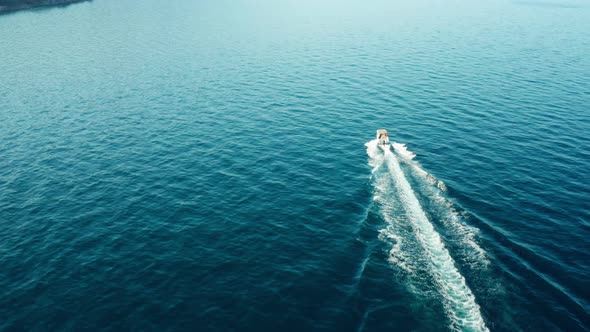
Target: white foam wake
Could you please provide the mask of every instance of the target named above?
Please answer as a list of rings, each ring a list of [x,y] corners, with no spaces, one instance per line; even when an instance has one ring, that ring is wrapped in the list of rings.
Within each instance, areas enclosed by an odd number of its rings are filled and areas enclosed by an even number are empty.
[[[413,160],[416,156],[412,151],[408,150],[405,144],[399,143],[393,143],[392,145],[396,153],[412,168],[414,172],[426,181],[431,184],[443,191],[447,191],[446,185],[435,177],[421,168],[418,163],[414,162]]]
[[[394,150],[402,159],[405,165],[409,166],[412,172],[425,182],[423,191],[433,203],[440,207],[441,218],[446,228],[453,232],[454,236],[460,238],[462,245],[467,247],[468,252],[465,253],[465,257],[470,265],[475,268],[485,268],[489,266],[490,262],[484,250],[477,244],[476,238],[479,230],[465,223],[460,215],[456,210],[453,205],[441,192],[446,192],[447,188],[443,181],[440,180],[421,168],[420,164],[413,159],[417,156],[407,148],[405,144],[393,143]]]
[[[446,228],[454,237],[458,239],[461,244],[465,263],[467,263],[473,268],[484,269],[490,266],[490,262],[484,249],[480,247],[476,239],[479,231],[478,229],[465,223],[463,218],[450,201],[434,188],[426,188],[426,193],[433,203],[440,208],[441,220]]]
[[[406,159],[411,160],[415,158],[416,156],[414,153],[408,150],[405,144],[393,142],[392,145],[396,152],[398,153]]]
[[[389,175],[395,184],[400,202],[414,231],[415,238],[424,251],[429,273],[438,286],[438,291],[444,299],[444,306],[451,322],[451,329],[459,331],[488,331],[481,314],[479,306],[476,302],[473,294],[467,285],[465,280],[456,267],[453,259],[442,241],[440,236],[428,219],[407,179],[404,174],[396,157],[388,147],[383,149],[383,157],[379,157],[379,147],[376,140],[367,143],[367,152],[372,159],[383,158],[379,164],[386,163]],[[393,251],[399,251],[399,247],[392,250],[391,254],[398,254],[402,262],[406,265],[408,257]],[[391,218],[388,216],[384,219],[389,222]],[[384,216],[388,214],[385,210]]]

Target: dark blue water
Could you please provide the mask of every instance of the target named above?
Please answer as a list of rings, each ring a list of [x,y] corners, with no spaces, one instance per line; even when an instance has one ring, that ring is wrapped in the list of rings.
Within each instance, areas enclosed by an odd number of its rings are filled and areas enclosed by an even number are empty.
[[[67,7],[0,16],[0,331],[79,331],[83,330],[140,331],[451,331],[590,331],[590,151],[590,5],[584,1],[345,1],[214,1],[97,0]],[[397,148],[385,152],[370,142],[377,128],[387,128]]]

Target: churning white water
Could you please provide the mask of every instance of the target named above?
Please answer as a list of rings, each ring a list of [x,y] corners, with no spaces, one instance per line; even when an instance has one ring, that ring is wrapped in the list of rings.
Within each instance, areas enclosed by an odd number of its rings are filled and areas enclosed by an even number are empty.
[[[442,241],[441,237],[429,220],[408,180],[404,174],[396,157],[391,151],[389,146],[381,147],[377,144],[377,139],[367,143],[367,153],[371,159],[370,164],[375,168],[373,173],[377,177],[389,176],[396,188],[376,188],[376,194],[380,195],[379,200],[398,200],[404,211],[408,220],[414,231],[413,235],[424,251],[426,257],[412,257],[402,250],[400,244],[403,239],[392,234],[397,246],[392,249],[390,255],[394,256],[391,261],[406,271],[411,272],[408,266],[413,258],[425,263],[430,276],[438,287],[438,291],[444,300],[443,304],[451,323],[451,329],[459,331],[488,331],[475,298],[464,278],[458,270],[452,257]],[[381,212],[386,222],[395,224],[396,218],[390,215],[387,209],[383,208]],[[378,167],[386,167],[386,172],[374,172]],[[374,180],[375,185],[384,186],[378,178]]]

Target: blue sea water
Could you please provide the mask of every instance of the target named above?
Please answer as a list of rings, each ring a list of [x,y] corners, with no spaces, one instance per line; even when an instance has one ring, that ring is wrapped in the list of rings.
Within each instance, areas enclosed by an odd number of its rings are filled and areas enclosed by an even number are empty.
[[[23,12],[0,16],[0,331],[450,331],[589,331],[590,323],[590,4],[585,1],[396,1],[374,0],[279,1],[263,0],[214,1],[96,0],[61,8]],[[377,128],[388,128],[395,148],[383,151],[372,141]]]

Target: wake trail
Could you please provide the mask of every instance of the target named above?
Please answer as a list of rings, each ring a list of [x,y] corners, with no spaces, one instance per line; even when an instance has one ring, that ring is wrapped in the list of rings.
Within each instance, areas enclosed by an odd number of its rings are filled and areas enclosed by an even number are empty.
[[[443,304],[451,323],[451,329],[458,331],[489,331],[485,324],[478,305],[472,292],[466,283],[465,279],[458,270],[453,259],[441,239],[440,234],[436,231],[424,212],[416,195],[409,182],[406,178],[397,158],[387,145],[384,149],[381,158],[376,140],[367,143],[367,152],[371,158],[374,167],[373,175],[377,174],[375,169],[383,165],[387,166],[387,173],[395,185],[395,191],[413,229],[413,234],[419,244],[423,249],[426,257],[422,259],[427,266],[427,270],[437,286],[439,292],[443,299]],[[404,268],[410,257],[405,253],[397,253],[402,263],[400,267],[407,271],[412,272]],[[381,211],[388,224],[396,221],[386,208]],[[378,193],[382,196],[387,193],[394,194],[394,190],[382,190],[385,188],[376,188]],[[398,246],[390,253],[394,255],[402,248]],[[383,181],[376,181],[377,185],[383,185]],[[393,201],[394,197],[389,197],[388,200]],[[412,257],[419,261],[419,257]],[[376,158],[381,160],[375,162]]]
[[[415,173],[428,183],[433,185],[444,192],[448,191],[447,190],[446,185],[441,181],[436,178],[429,173],[422,169],[417,163],[413,162],[413,159],[417,156],[407,148],[405,144],[397,143],[392,143],[392,146],[397,154],[401,156],[406,163],[410,166]]]
[[[409,167],[413,174],[422,180],[421,188],[423,192],[438,209],[437,209],[441,216],[441,220],[446,228],[453,233],[454,237],[459,239],[462,245],[462,250],[468,264],[473,268],[485,269],[491,264],[485,251],[478,244],[476,238],[479,231],[478,229],[465,223],[461,215],[457,210],[454,205],[444,194],[448,190],[443,181],[438,179],[423,169],[414,159],[416,155],[407,148],[405,144],[393,143],[392,146],[403,163]]]

